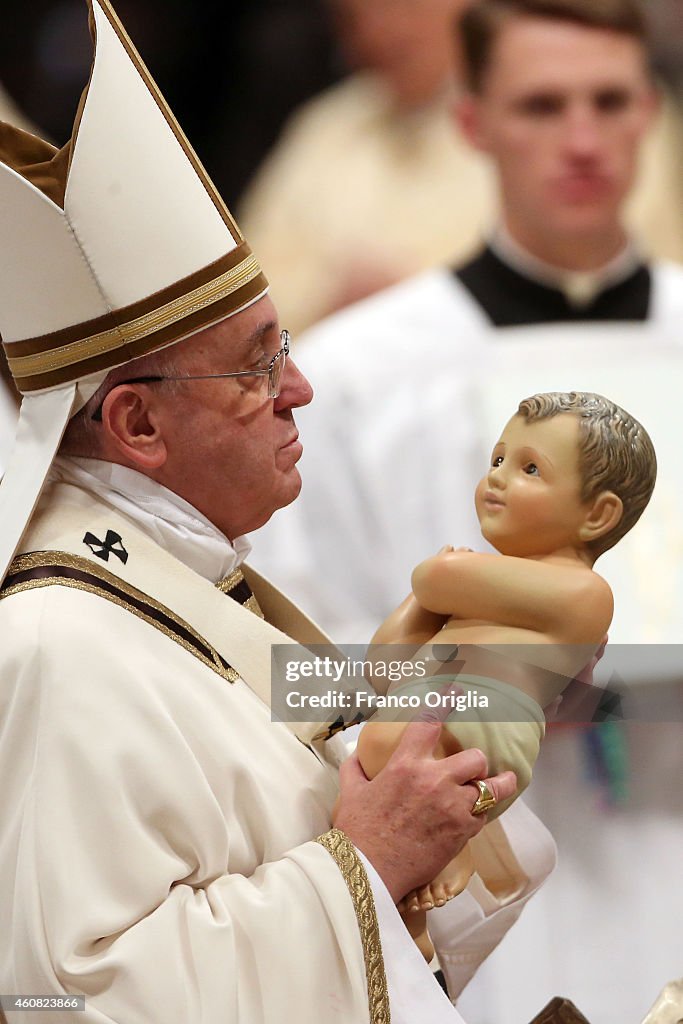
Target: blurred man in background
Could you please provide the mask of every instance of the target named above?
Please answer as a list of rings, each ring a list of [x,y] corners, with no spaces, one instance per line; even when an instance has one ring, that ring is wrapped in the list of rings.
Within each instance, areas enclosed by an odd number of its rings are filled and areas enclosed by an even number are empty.
[[[295,331],[312,324],[326,314],[444,259],[460,260],[471,254],[493,222],[497,205],[495,183],[488,159],[468,147],[461,129],[452,124],[451,109],[462,75],[462,56],[449,45],[451,24],[470,0],[333,0],[341,42],[355,73],[299,110],[243,199],[241,217],[271,269],[272,285],[285,319]],[[643,239],[648,254],[683,259],[683,194],[677,170],[680,147],[678,114],[668,101],[655,119],[642,154],[642,168],[625,217]],[[306,259],[291,259],[293,241],[308,253]]]

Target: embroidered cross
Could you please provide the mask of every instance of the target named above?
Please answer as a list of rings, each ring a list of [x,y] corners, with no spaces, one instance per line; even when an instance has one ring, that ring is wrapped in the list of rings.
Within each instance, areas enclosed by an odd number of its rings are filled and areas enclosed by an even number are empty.
[[[86,532],[83,541],[91,550],[96,556],[108,563],[110,553],[113,554],[125,564],[129,558],[128,553],[123,546],[121,536],[111,530],[107,530],[106,536],[104,541],[99,540],[93,533]]]

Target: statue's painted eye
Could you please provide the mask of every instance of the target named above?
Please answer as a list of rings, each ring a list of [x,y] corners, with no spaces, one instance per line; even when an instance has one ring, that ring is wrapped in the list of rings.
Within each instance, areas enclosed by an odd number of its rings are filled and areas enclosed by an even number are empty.
[[[500,467],[503,463],[504,457],[499,455],[493,458],[491,464],[492,468],[496,468]]]
[[[538,468],[536,464],[531,462],[524,465],[524,472],[528,475],[540,475]]]

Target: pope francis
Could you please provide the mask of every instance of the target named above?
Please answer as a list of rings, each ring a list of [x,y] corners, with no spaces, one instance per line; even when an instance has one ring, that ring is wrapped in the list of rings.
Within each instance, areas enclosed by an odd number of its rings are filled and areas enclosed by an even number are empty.
[[[490,826],[472,813],[488,768],[480,751],[466,751],[438,762],[432,756],[441,724],[428,718],[413,724],[388,767],[369,783],[353,755],[337,772],[346,750],[336,728],[273,721],[270,712],[270,646],[326,639],[280,593],[241,564],[249,548],[243,537],[298,495],[300,445],[292,410],[311,401],[311,387],[292,362],[259,266],[106,0],[88,0],[95,59],[69,144],[59,151],[31,135],[0,124],[0,327],[12,377],[24,396],[14,448],[0,490],[0,879],[0,1005],[13,1021],[221,1024],[451,1022],[461,1020],[409,940],[394,905],[406,892],[435,875],[475,833],[506,872],[493,891],[476,874],[465,894],[434,914],[432,933],[454,999],[553,865],[553,842],[521,803]],[[514,792],[514,775],[485,780],[495,799]]]

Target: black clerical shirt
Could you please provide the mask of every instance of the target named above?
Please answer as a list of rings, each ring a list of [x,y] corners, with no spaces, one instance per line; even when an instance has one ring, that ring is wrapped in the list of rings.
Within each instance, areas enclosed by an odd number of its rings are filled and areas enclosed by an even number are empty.
[[[625,279],[608,287],[586,305],[572,306],[561,290],[536,282],[511,267],[487,247],[471,261],[452,271],[479,304],[496,327],[502,327],[557,322],[588,321],[645,321],[648,317],[651,303],[652,281],[649,268],[642,263]]]

